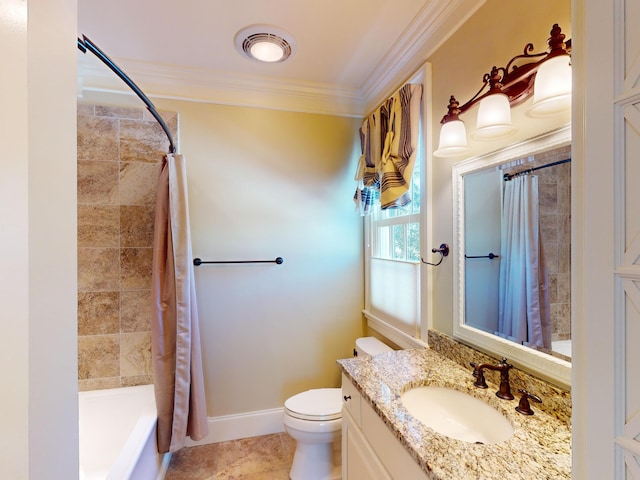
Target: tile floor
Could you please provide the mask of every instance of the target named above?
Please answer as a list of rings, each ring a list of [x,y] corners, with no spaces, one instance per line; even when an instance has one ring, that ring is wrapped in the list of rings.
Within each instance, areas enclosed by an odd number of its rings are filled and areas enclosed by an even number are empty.
[[[285,432],[268,435],[185,448],[173,454],[166,478],[166,480],[287,480],[295,449],[295,441]]]

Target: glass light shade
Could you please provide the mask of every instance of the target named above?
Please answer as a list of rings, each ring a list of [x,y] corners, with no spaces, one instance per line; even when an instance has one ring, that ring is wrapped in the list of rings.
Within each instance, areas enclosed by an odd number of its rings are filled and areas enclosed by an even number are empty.
[[[532,116],[541,116],[552,115],[560,112],[569,110],[571,105],[571,99],[572,81],[570,59],[569,55],[559,55],[548,60],[541,64],[536,74],[534,87],[533,104],[531,108],[526,113]]]
[[[476,126],[476,130],[472,135],[474,139],[483,140],[503,137],[514,133],[516,129],[512,126],[511,119],[511,111],[508,97],[502,93],[494,93],[484,98],[480,101],[477,118]]]
[[[281,46],[271,42],[267,41],[261,41],[252,45],[250,49],[251,54],[254,58],[264,62],[277,62],[282,59],[284,55],[284,51]]]
[[[470,150],[467,143],[466,129],[464,123],[460,120],[453,120],[447,122],[442,125],[440,133],[439,146],[438,150],[433,152],[434,155],[440,157],[447,157],[459,155]]]
[[[246,27],[236,33],[235,39],[235,45],[238,52],[252,60],[269,63],[276,63],[285,61],[295,53],[295,42],[292,36],[283,30],[272,25],[262,24],[255,24]]]

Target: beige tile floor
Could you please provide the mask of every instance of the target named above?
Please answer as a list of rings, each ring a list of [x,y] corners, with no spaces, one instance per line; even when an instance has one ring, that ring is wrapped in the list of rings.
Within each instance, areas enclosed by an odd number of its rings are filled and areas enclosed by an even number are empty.
[[[166,480],[288,480],[295,447],[295,442],[286,432],[268,435],[185,448],[173,454],[166,478]]]

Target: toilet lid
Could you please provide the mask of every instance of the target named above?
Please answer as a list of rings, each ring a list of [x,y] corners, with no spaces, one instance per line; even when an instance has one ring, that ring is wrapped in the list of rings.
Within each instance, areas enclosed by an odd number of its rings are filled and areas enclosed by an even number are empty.
[[[285,401],[285,406],[287,413],[294,417],[306,420],[320,421],[325,420],[332,420],[341,418],[342,401],[340,388],[325,388],[321,389],[313,389],[294,395]]]

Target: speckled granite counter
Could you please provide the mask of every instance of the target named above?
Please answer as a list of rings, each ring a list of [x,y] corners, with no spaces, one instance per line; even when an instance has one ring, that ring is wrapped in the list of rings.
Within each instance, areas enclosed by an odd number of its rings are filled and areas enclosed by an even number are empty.
[[[435,480],[498,479],[509,479],[554,480],[571,478],[571,431],[569,426],[552,416],[535,408],[537,404],[531,403],[536,415],[526,416],[516,413],[515,408],[518,404],[518,396],[512,401],[501,400],[495,396],[496,386],[490,383],[487,390],[474,387],[471,371],[429,349],[421,350],[403,350],[380,354],[373,358],[337,360],[341,369],[361,393],[363,400],[370,405],[423,469]],[[426,427],[410,415],[400,402],[400,395],[408,389],[423,385],[433,385],[449,387],[467,393],[488,403],[504,414],[514,427],[514,435],[508,440],[499,444],[477,445],[449,438]]]

